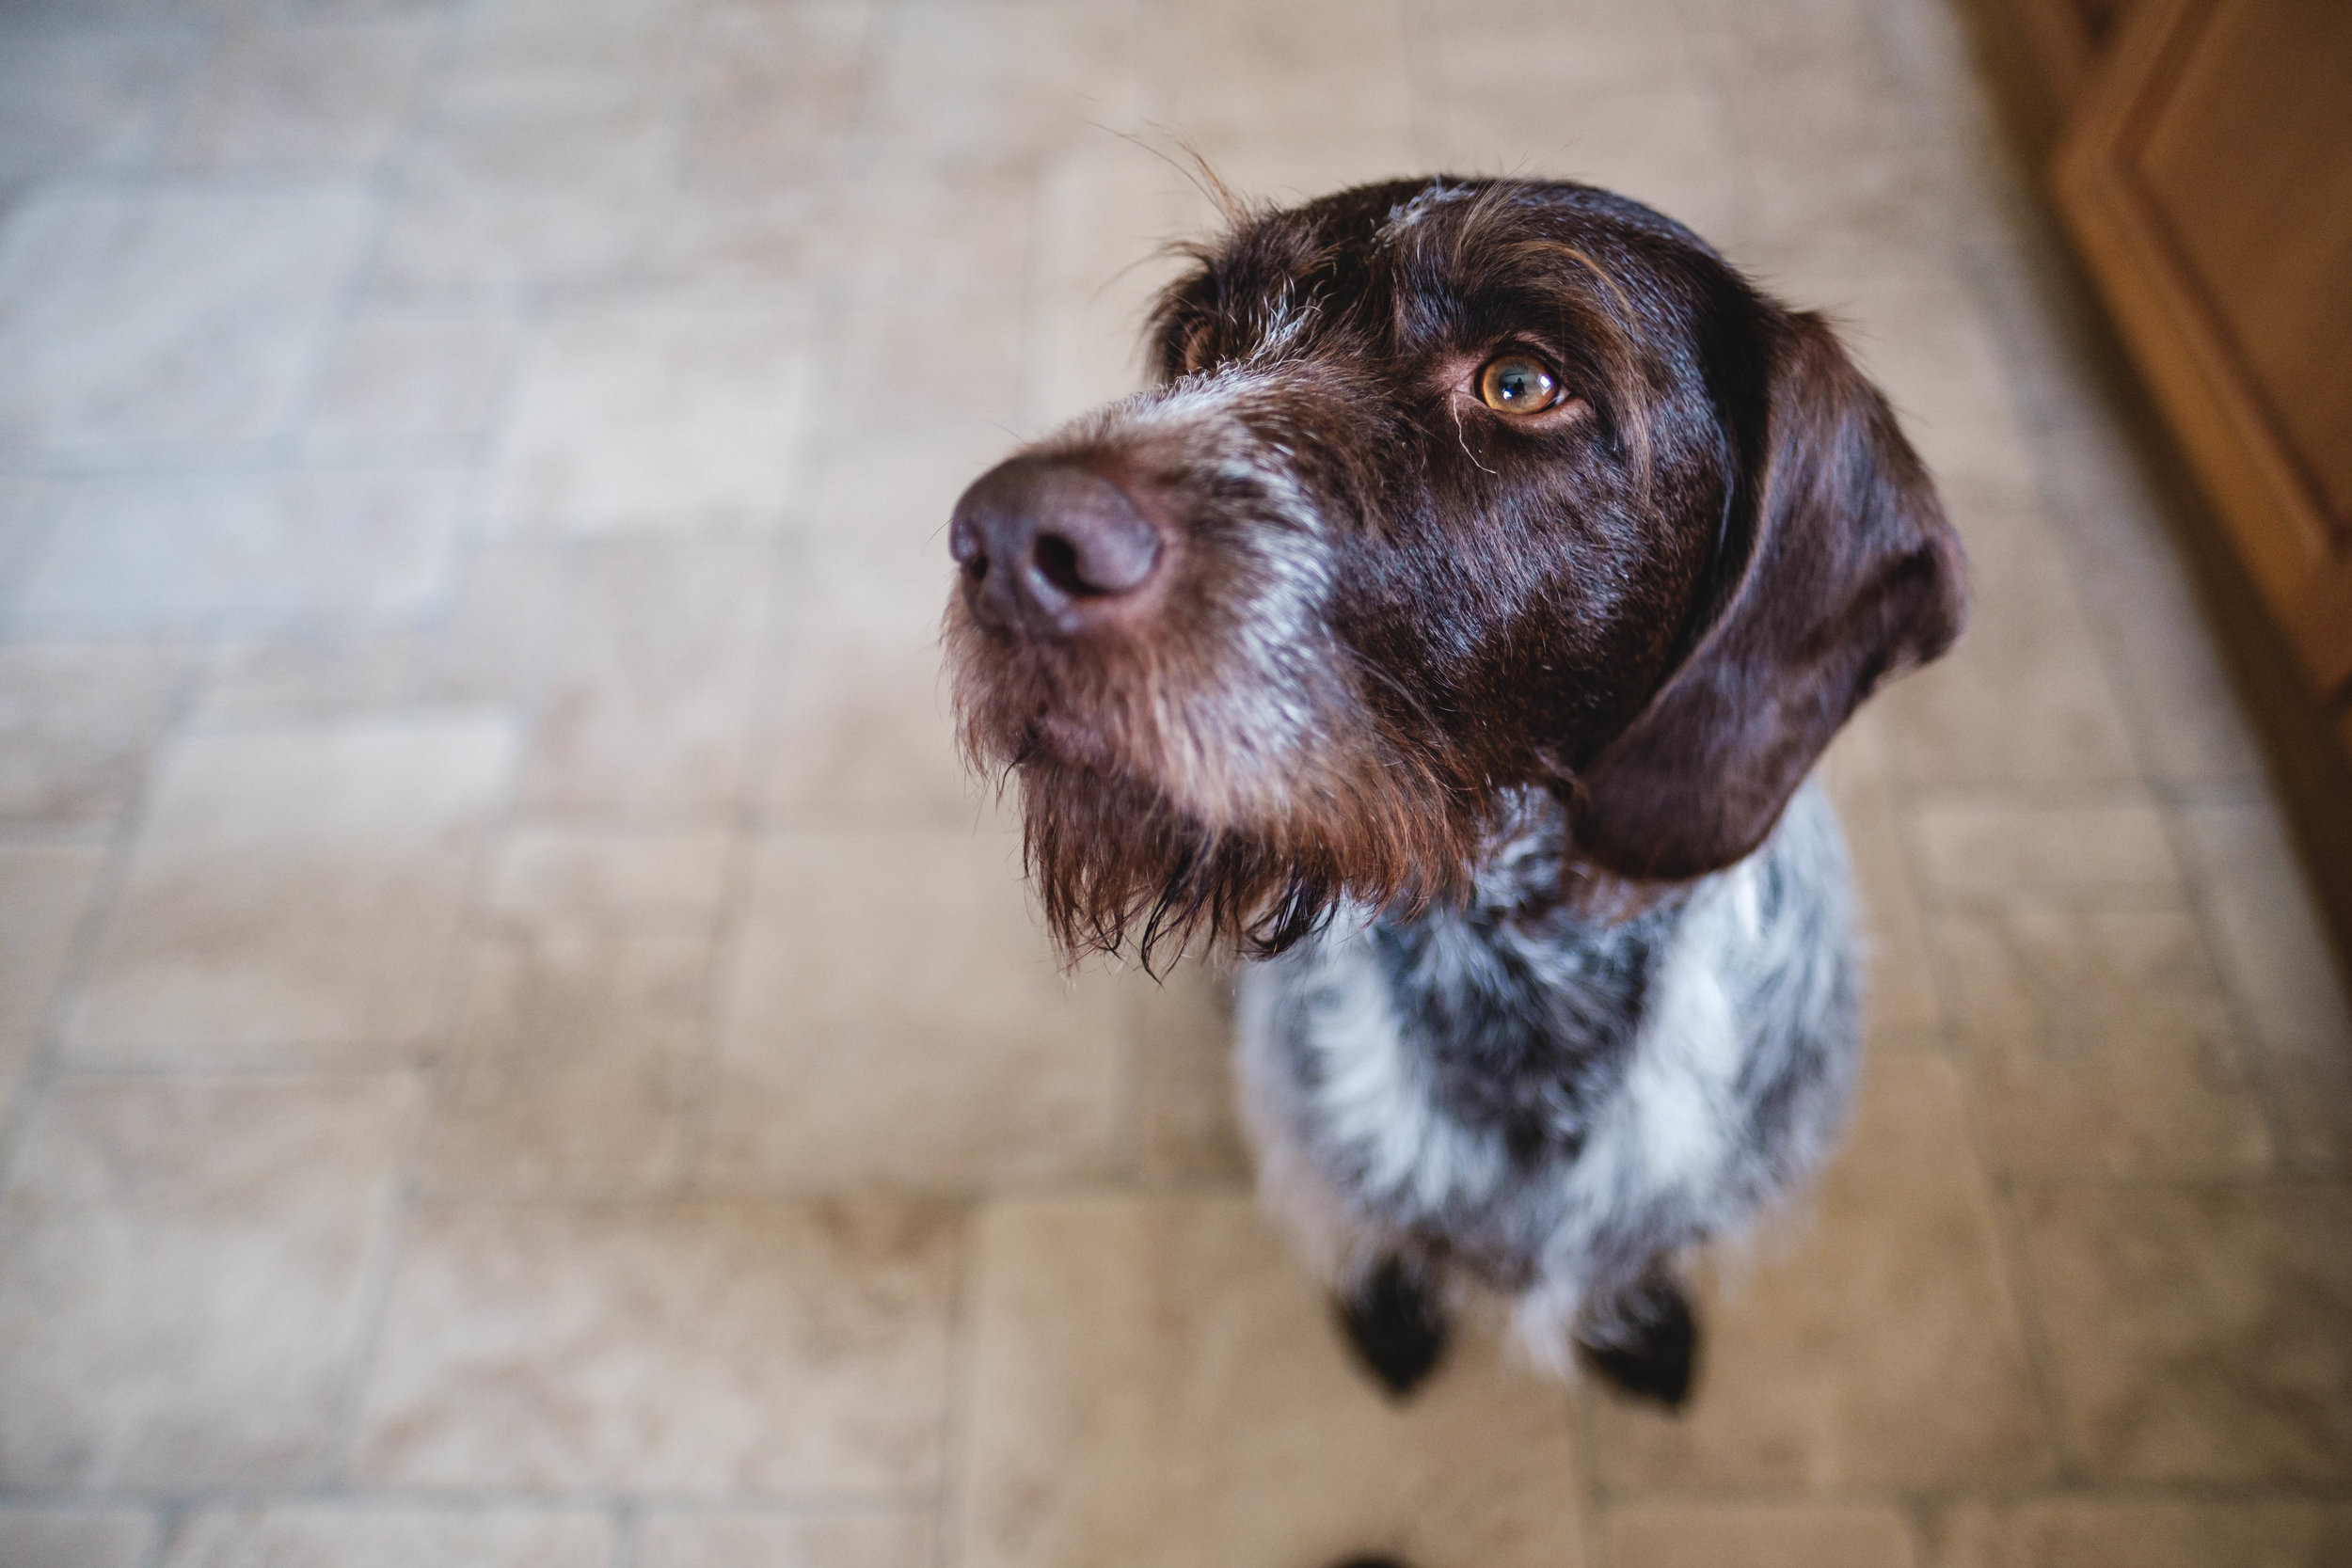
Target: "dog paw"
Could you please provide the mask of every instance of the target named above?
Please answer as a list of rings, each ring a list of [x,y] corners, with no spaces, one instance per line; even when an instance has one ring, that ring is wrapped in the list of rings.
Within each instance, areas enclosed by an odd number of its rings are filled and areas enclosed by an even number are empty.
[[[1333,1568],[1406,1568],[1399,1560],[1386,1556],[1367,1555],[1352,1557],[1333,1565]]]
[[[1397,1400],[1408,1396],[1435,1367],[1445,1350],[1449,1327],[1441,1306],[1419,1274],[1397,1259],[1385,1260],[1353,1292],[1337,1303],[1342,1324],[1360,1361]]]
[[[1621,1294],[1612,1305],[1606,1324],[1579,1333],[1576,1349],[1587,1368],[1627,1395],[1678,1412],[1686,1403],[1692,1389],[1698,1345],[1697,1321],[1682,1290],[1671,1277],[1659,1273]]]

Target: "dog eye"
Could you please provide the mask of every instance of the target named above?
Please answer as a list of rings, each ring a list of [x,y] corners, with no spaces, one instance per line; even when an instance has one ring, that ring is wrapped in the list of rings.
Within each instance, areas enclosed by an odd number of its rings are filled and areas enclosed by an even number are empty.
[[[1486,363],[1479,374],[1477,385],[1480,398],[1487,407],[1504,415],[1524,416],[1548,410],[1559,401],[1560,386],[1553,372],[1542,361],[1523,354],[1504,354]]]

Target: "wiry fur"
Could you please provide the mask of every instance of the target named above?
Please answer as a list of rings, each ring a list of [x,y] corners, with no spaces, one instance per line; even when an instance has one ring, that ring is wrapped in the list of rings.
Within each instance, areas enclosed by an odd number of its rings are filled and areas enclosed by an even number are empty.
[[[1201,930],[1272,953],[1324,920],[1342,892],[1406,910],[1459,892],[1479,824],[1480,792],[1412,733],[1387,723],[1363,689],[1366,677],[1325,620],[1333,587],[1332,499],[1348,497],[1356,476],[1327,471],[1322,497],[1309,494],[1296,455],[1309,437],[1288,426],[1293,408],[1337,404],[1347,391],[1327,368],[1285,365],[1280,346],[1297,332],[1298,312],[1278,305],[1262,323],[1267,335],[1245,362],[1194,374],[1092,414],[1031,453],[1083,461],[1113,451],[1123,466],[1165,470],[1181,498],[1214,499],[1184,548],[1215,584],[1163,638],[1087,651],[994,639],[970,616],[951,616],[946,637],[952,661],[964,668],[993,658],[990,680],[958,684],[959,727],[968,759],[982,770],[1014,769],[1023,788],[1029,865],[1051,926],[1074,948],[1114,949],[1133,926],[1147,962],[1162,940]],[[1042,750],[1078,767],[1025,767]]]
[[[1539,799],[1522,800],[1467,907],[1405,922],[1359,917],[1243,972],[1238,1014],[1240,1094],[1267,1198],[1329,1282],[1343,1290],[1379,1262],[1402,1255],[1511,1299],[1518,1336],[1542,1364],[1565,1368],[1573,1336],[1606,1337],[1613,1303],[1662,1256],[1736,1227],[1823,1156],[1843,1113],[1856,1060],[1856,970],[1844,847],[1819,788],[1801,793],[1765,849],[1626,923],[1596,923],[1556,909],[1530,922],[1518,912],[1549,887],[1565,844],[1563,816]]]
[[[1194,936],[1258,957],[1241,989],[1242,1097],[1268,1193],[1336,1287],[1381,1283],[1349,1318],[1390,1342],[1382,1375],[1425,1366],[1433,1341],[1405,1296],[1422,1281],[1468,1281],[1504,1296],[1540,1359],[1621,1349],[1619,1381],[1679,1399],[1693,1329],[1665,1270],[1677,1250],[1738,1224],[1820,1160],[1854,1074],[1856,969],[1843,847],[1810,769],[1839,724],[1883,681],[1944,651],[1964,615],[1962,559],[1923,467],[1825,324],[1762,296],[1693,235],[1638,205],[1579,185],[1442,180],[1362,187],[1289,212],[1249,211],[1162,300],[1152,331],[1157,385],[1034,445],[968,492],[954,526],[965,576],[946,627],[966,752],[1019,787],[1030,863],[1049,924],[1069,949],[1181,946]],[[1049,529],[1115,527],[1148,570],[1060,621],[1026,571]],[[1541,358],[1567,394],[1534,418],[1487,408],[1476,394],[1479,365],[1502,353]],[[1056,521],[1043,496],[1085,494]]]

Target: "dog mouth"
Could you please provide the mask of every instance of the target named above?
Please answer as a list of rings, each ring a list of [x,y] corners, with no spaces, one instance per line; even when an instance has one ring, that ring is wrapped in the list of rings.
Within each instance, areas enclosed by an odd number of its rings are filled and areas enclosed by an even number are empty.
[[[1101,725],[1079,715],[1050,709],[1034,714],[1014,728],[1002,751],[1008,774],[1019,778],[1033,778],[1045,771],[1069,769],[1088,774],[1129,773]]]
[[[1329,497],[1301,474],[1300,441],[1263,430],[1197,389],[1115,405],[982,474],[958,502],[949,535],[960,574],[945,628],[962,749],[975,772],[1018,789],[1033,887],[1066,956],[1118,949],[1131,933],[1139,957],[1183,950],[1198,934],[1216,946],[1271,953],[1303,938],[1345,899],[1417,903],[1459,882],[1472,804],[1422,750],[1404,746],[1367,701],[1356,656],[1343,643],[1332,614],[1338,564]],[[1220,398],[1273,395],[1266,376],[1213,388]]]

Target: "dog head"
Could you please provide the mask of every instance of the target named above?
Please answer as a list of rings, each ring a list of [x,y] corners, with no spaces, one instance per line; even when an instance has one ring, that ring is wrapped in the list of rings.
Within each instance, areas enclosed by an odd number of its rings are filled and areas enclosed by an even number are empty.
[[[1150,336],[1154,387],[1083,418],[983,475],[958,502],[949,535],[961,576],[946,624],[963,743],[975,766],[1008,773],[1021,793],[1030,864],[1051,927],[1071,951],[1203,936],[1269,953],[1297,941],[1344,898],[1404,912],[1461,896],[1502,792],[1540,785],[1565,803],[1577,863],[1613,878],[1671,884],[1724,867],[1759,846],[1838,726],[1883,680],[1942,653],[1963,620],[1962,556],[1922,465],[1823,321],[1765,298],[1689,231],[1633,202],[1577,184],[1438,180],[1379,184],[1245,218],[1160,300]]]

